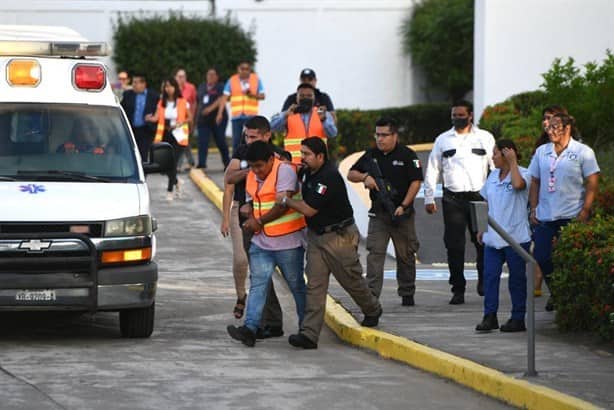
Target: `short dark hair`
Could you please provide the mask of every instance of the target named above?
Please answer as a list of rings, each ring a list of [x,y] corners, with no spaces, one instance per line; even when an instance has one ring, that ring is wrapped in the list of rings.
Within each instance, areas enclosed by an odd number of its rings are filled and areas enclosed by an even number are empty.
[[[135,72],[130,75],[129,73],[129,78],[132,78],[133,80],[136,78],[140,78],[145,82],[147,82],[146,76],[144,73],[140,72]]]
[[[508,139],[500,139],[495,142],[496,148],[500,151],[501,151],[505,148],[512,149],[515,153],[518,159],[520,160],[521,156],[515,144],[512,140]]]
[[[310,89],[314,91],[315,94],[316,89],[315,87],[308,83],[302,83],[297,86],[297,92],[301,89]]]
[[[254,129],[258,130],[262,134],[267,133],[271,131],[270,123],[266,117],[259,115],[251,117],[249,120],[247,120],[244,126],[248,129]]]
[[[453,103],[451,108],[458,107],[464,107],[468,110],[469,114],[472,114],[473,112],[473,104],[467,100],[458,100]]]
[[[267,143],[263,141],[255,141],[249,145],[246,154],[246,160],[250,162],[264,161],[268,161],[274,154],[271,144]]]
[[[554,104],[553,105],[549,105],[543,108],[542,113],[542,115],[549,113],[555,114],[560,113],[568,114],[568,110],[564,107],[560,105]]]
[[[383,127],[388,126],[393,134],[398,132],[398,124],[396,120],[390,117],[381,117],[377,119],[375,123],[376,127]]]
[[[316,155],[323,154],[326,162],[328,159],[328,155],[327,146],[323,139],[319,137],[315,136],[306,138],[301,141],[301,145],[305,146],[310,150]]]

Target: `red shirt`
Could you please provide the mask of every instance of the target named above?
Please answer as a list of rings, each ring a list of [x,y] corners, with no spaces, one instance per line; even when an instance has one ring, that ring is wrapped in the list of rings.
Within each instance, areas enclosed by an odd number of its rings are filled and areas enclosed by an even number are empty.
[[[181,90],[182,96],[186,99],[190,106],[190,110],[193,114],[194,113],[196,108],[196,100],[197,94],[195,86],[191,83],[186,81],[186,82]]]

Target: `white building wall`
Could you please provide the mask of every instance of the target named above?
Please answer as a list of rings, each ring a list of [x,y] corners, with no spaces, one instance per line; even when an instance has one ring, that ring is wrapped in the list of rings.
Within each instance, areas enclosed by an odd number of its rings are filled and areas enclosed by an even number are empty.
[[[614,0],[475,0],[475,15],[474,100],[476,116],[480,116],[485,106],[499,102],[517,93],[538,89],[543,81],[541,74],[547,72],[554,59],[572,57],[581,64],[591,61],[602,61],[607,48],[614,50]]]
[[[287,95],[295,91],[301,69],[308,67],[316,71],[319,87],[331,95],[336,108],[356,108],[367,109],[406,105],[425,101],[421,79],[411,67],[410,62],[402,53],[399,30],[402,20],[410,11],[413,1],[409,0],[300,1],[292,0],[267,0],[260,2],[249,0],[217,0],[216,7],[219,16],[231,15],[245,28],[253,33],[258,48],[258,61],[256,70],[260,73],[268,96],[262,104],[262,113],[269,116],[279,110]]]
[[[402,20],[409,13],[414,0],[312,0],[308,2],[301,0],[216,0],[216,13],[218,17],[230,16],[252,33],[258,49],[257,70],[261,76],[268,96],[262,104],[261,113],[271,115],[280,109],[285,97],[296,90],[300,69],[307,67],[314,69],[318,76],[318,86],[330,94],[336,107],[369,109],[405,105],[425,101],[422,79],[411,66],[409,59],[403,55],[399,31]],[[1,0],[0,24],[31,24],[68,26],[91,40],[112,42],[113,24],[119,12],[129,15],[165,14],[171,9],[190,15],[208,16],[211,10],[209,1],[127,0],[23,0],[16,2]]]

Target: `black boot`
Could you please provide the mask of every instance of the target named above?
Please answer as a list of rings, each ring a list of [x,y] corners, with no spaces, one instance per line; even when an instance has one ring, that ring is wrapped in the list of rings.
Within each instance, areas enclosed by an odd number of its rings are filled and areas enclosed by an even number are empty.
[[[450,301],[449,304],[454,305],[464,304],[464,293],[454,293],[453,296]]]
[[[503,332],[517,332],[526,331],[525,323],[524,320],[514,319],[509,319],[507,322],[500,327],[500,331]]]
[[[496,313],[490,313],[485,315],[484,316],[482,322],[477,325],[476,327],[476,331],[485,332],[500,328],[499,327]]]

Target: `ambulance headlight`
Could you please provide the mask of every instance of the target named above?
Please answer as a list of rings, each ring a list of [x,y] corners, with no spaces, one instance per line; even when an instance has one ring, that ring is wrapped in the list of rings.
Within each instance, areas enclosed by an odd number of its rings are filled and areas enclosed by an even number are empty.
[[[152,224],[151,217],[147,215],[142,215],[140,216],[132,217],[106,221],[105,226],[104,235],[105,237],[128,236],[138,236],[151,234],[152,230]]]

